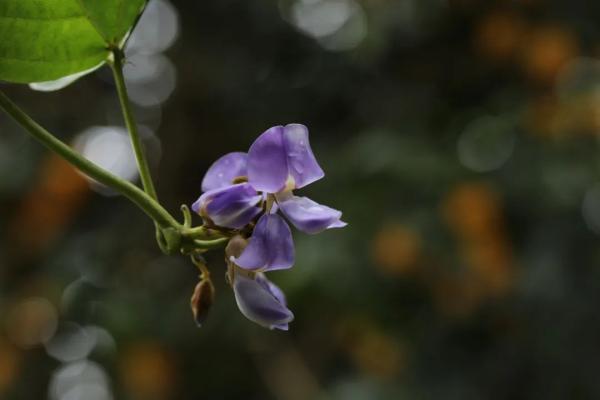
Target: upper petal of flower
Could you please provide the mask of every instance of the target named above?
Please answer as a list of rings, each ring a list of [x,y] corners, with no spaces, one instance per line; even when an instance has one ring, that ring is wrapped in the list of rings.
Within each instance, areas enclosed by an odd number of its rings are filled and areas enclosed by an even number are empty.
[[[284,189],[289,180],[293,183],[291,188],[301,188],[323,177],[324,173],[315,158],[309,143],[308,130],[303,124],[290,124],[289,125],[272,127],[257,138],[250,148],[248,155],[248,172],[249,182],[258,190],[270,193],[276,193]]]
[[[247,175],[247,154],[242,152],[233,152],[225,155],[220,158],[211,165],[206,173],[202,182],[202,191],[205,192],[231,185],[234,178]]]
[[[233,261],[240,267],[249,270],[262,270],[264,271],[289,268],[293,265],[295,253],[291,232],[289,227],[283,218],[276,214],[266,214],[260,217],[247,246],[239,257]]]
[[[276,126],[269,129],[259,136],[250,147],[248,154],[248,180],[256,190],[263,191],[270,193],[275,193],[281,190],[285,187],[288,176],[287,160],[283,138],[283,126]]]
[[[242,314],[252,321],[271,329],[277,329],[288,330],[288,323],[294,319],[294,315],[286,306],[282,291],[262,274],[257,274],[254,280],[239,273],[234,276],[233,286],[236,302]]]
[[[297,228],[305,233],[314,234],[329,228],[334,228],[343,227],[348,224],[340,220],[342,213],[338,210],[319,204],[308,198],[290,195],[279,201],[279,207],[284,214],[292,223]]]
[[[308,131],[307,127],[301,124],[289,124],[284,127],[283,135],[288,165],[288,173],[293,179],[295,184],[293,188],[301,188],[324,177],[324,173],[316,160],[309,143]]]
[[[241,183],[209,191],[205,193],[192,205],[192,209],[199,214],[204,214],[210,218],[216,225],[234,229],[240,229],[246,225],[263,210],[257,205],[262,198],[249,183]]]

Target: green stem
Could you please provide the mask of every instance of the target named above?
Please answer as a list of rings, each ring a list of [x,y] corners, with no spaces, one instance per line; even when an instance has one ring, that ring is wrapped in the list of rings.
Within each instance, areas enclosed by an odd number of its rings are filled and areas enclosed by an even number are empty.
[[[113,49],[114,62],[111,65],[121,107],[126,126],[129,133],[142,183],[144,189],[153,199],[158,200],[157,194],[154,186],[149,167],[145,154],[143,145],[140,138],[137,126],[131,108],[123,73],[123,52],[119,49]]]
[[[124,54],[122,50],[117,47],[112,49],[114,61],[110,63],[124,119],[130,138],[142,184],[145,192],[157,202],[158,198],[154,185],[145,153],[143,144],[140,138],[136,122],[132,112],[126,85],[123,73],[123,66]],[[174,243],[170,243],[167,232],[163,231],[159,225],[155,222],[156,236],[157,242],[163,253],[168,254],[176,250],[173,248],[179,246],[179,239],[175,239]],[[177,238],[172,234],[172,238]]]
[[[212,249],[216,249],[222,247],[223,247],[227,244],[230,239],[229,237],[223,237],[225,238],[221,238],[213,240],[205,241],[207,240],[199,240],[197,239],[193,241],[193,242],[198,248],[207,250]]]
[[[202,225],[202,226],[186,228],[185,225],[181,233],[185,236],[193,238],[199,238],[203,239],[212,238],[218,238],[227,237],[228,235],[215,230],[209,229]]]
[[[132,201],[139,207],[162,228],[171,227],[179,231],[181,228],[180,224],[159,204],[151,197],[139,188],[129,182],[124,180],[101,168],[85,158],[50,133],[32,119],[14,103],[0,90],[0,107],[7,113],[30,134],[48,148],[58,154],[68,162],[93,179],[117,191]]]

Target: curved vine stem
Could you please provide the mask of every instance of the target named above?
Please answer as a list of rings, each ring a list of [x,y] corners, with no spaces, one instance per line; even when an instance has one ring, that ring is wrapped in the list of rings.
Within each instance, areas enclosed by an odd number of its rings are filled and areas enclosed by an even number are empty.
[[[144,190],[96,165],[78,153],[69,146],[57,138],[36,122],[0,91],[0,107],[30,134],[49,149],[56,153],[72,165],[88,176],[104,185],[113,189],[129,199],[146,213],[155,223],[157,243],[163,252],[170,254],[180,251],[185,252],[197,250],[203,251],[224,246],[229,239],[229,235],[211,230],[203,226],[191,227],[191,215],[187,207],[183,208],[185,220],[183,225],[177,222],[159,203],[137,127],[131,109],[128,97],[123,74],[123,54],[119,49],[113,50],[114,59],[111,64],[125,121],[131,140]]]
[[[139,207],[162,228],[172,228],[181,232],[181,226],[166,210],[151,197],[139,188],[131,183],[120,178],[106,170],[96,165],[75,151],[57,138],[37,123],[7,97],[4,93],[0,90],[0,107],[30,134],[48,148],[59,155],[71,164],[91,178],[115,190],[129,199]]]

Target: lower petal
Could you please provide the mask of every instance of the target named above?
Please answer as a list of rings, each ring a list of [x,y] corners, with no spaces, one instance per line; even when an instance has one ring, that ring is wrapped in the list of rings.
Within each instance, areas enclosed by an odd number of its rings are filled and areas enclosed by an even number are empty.
[[[271,285],[280,292],[282,291],[269,281],[262,275],[257,275],[256,279],[252,279],[242,274],[235,274],[233,286],[236,302],[243,315],[250,320],[262,326],[272,329],[288,330],[288,323],[295,319],[293,314],[270,289]]]

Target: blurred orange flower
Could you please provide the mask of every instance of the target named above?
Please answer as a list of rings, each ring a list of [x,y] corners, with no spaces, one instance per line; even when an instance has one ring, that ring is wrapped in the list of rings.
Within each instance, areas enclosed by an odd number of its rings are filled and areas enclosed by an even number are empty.
[[[132,399],[147,400],[166,400],[174,398],[177,372],[173,356],[160,344],[152,341],[146,341],[133,344],[125,351],[120,363],[120,370],[123,384]]]
[[[3,338],[0,337],[0,396],[2,396],[10,387],[19,374],[21,363],[21,353],[13,346]]]
[[[391,224],[382,227],[375,236],[372,243],[372,254],[376,267],[384,274],[394,276],[402,275],[413,271],[417,264],[421,251],[421,237],[413,230],[399,224]]]

